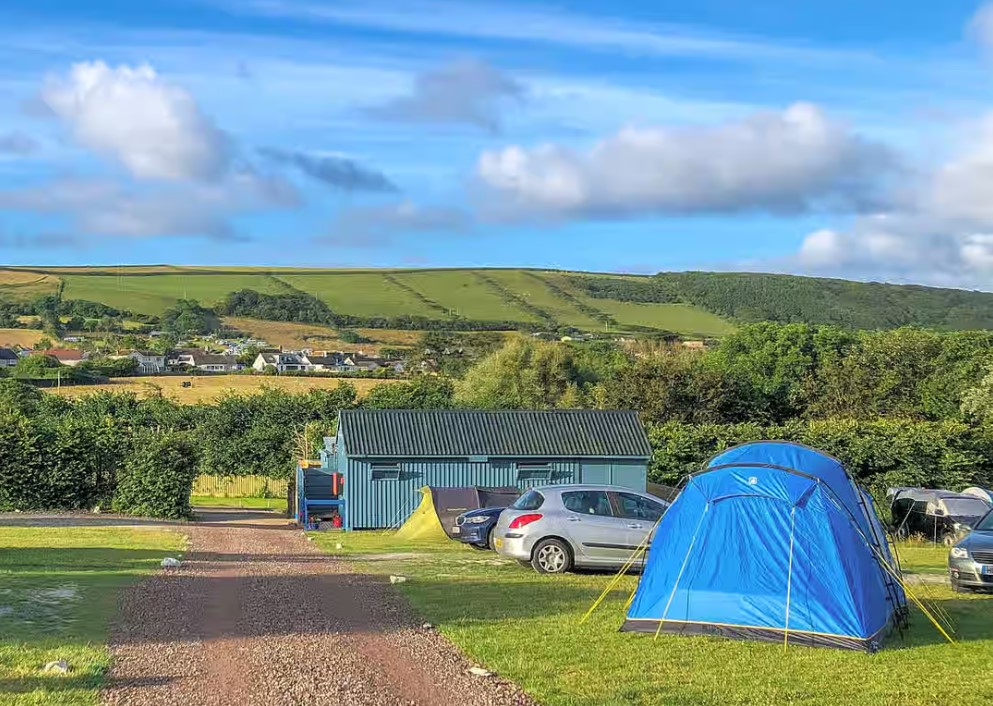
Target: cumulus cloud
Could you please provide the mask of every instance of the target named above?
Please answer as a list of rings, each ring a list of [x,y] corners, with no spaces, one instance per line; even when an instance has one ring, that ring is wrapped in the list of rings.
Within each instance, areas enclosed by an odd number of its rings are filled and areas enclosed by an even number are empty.
[[[224,173],[229,164],[229,147],[227,138],[201,111],[193,97],[185,90],[162,79],[150,65],[132,67],[124,65],[113,68],[100,61],[74,64],[67,74],[50,76],[42,89],[40,98],[66,126],[77,143],[84,147],[117,160],[136,178],[173,181],[216,179]]]
[[[394,236],[404,233],[450,233],[463,232],[471,228],[471,218],[466,212],[456,208],[441,206],[422,206],[407,200],[399,202],[369,206],[348,208],[339,213],[330,233],[321,240],[346,245],[377,245],[391,240]]]
[[[979,7],[971,19],[967,26],[967,33],[970,37],[981,45],[989,49],[993,49],[993,3],[986,3]]]
[[[739,122],[703,127],[628,127],[582,151],[553,143],[530,148],[512,146],[482,154],[475,170],[489,203],[495,204],[495,215],[510,218],[537,217],[559,219],[670,214],[727,213],[750,211],[800,213],[819,208],[866,208],[878,194],[876,179],[894,168],[895,161],[887,148],[862,138],[812,104],[797,103],[780,112],[761,112]]]
[[[462,59],[426,72],[417,77],[411,93],[397,98],[383,105],[367,109],[370,115],[384,119],[417,123],[468,124],[492,132],[499,132],[501,125],[501,113],[508,103],[522,100],[525,94],[523,86],[511,77],[486,63],[470,59]]]
[[[397,191],[397,187],[384,173],[364,166],[353,160],[338,156],[316,155],[298,151],[273,148],[260,148],[259,152],[272,162],[292,167],[311,178],[335,189],[348,191],[387,192]]]
[[[0,134],[0,155],[6,155],[18,157],[27,156],[37,151],[40,146],[35,139],[21,132],[15,131],[4,134]]]
[[[903,187],[906,191],[893,199],[891,208],[860,216],[846,229],[821,229],[806,236],[796,256],[796,263],[802,268],[817,272],[844,274],[874,274],[878,276],[936,283],[988,287],[993,285],[993,201],[989,196],[993,191],[993,117],[992,113],[962,137],[965,150]]]
[[[90,236],[123,237],[187,236],[214,239],[240,239],[230,222],[230,217],[269,209],[295,207],[299,201],[291,186],[274,178],[243,170],[220,183],[162,184],[141,188],[103,179],[65,179],[41,186],[0,191],[0,208],[65,218],[73,233]]]

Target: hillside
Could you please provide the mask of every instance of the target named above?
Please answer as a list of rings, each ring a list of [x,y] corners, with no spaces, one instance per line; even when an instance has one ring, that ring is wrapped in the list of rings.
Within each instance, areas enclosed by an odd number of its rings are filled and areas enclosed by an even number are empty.
[[[64,300],[87,300],[141,315],[159,316],[179,299],[194,299],[207,306],[218,306],[234,292],[249,290],[270,296],[272,304],[303,295],[338,326],[396,329],[443,328],[449,325],[492,329],[526,327],[536,330],[575,329],[629,333],[673,332],[687,337],[720,337],[740,323],[764,320],[831,324],[870,329],[913,325],[952,330],[993,327],[993,293],[768,274],[684,272],[648,276],[519,269],[379,269],[349,270],[229,267],[182,267],[162,265],[130,267],[0,268],[0,302],[21,302],[48,294],[60,294]],[[302,324],[329,324],[324,320],[283,318]],[[228,312],[229,316],[252,316],[254,312]]]

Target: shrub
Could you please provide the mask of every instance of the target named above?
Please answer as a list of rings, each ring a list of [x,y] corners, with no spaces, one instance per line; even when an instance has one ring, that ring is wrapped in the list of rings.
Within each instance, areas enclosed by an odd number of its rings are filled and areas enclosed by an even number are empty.
[[[197,456],[196,451],[187,434],[180,432],[144,432],[135,437],[132,450],[119,473],[112,507],[115,511],[133,515],[183,519],[191,517],[190,497],[193,483],[197,475]]]

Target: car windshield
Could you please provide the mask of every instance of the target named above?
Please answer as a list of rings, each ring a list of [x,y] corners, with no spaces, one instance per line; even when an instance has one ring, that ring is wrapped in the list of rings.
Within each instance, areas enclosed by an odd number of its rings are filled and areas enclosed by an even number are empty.
[[[976,528],[977,529],[985,531],[993,531],[993,512],[990,512],[980,521]]]
[[[942,500],[947,515],[958,517],[976,517],[984,515],[990,510],[990,507],[980,499],[954,498],[950,498]]]
[[[516,510],[536,510],[540,508],[544,501],[543,495],[535,490],[530,490],[514,502],[510,507]]]

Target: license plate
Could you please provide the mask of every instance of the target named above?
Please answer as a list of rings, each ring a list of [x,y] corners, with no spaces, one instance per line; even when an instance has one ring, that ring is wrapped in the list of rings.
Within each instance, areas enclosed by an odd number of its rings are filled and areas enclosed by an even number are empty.
[[[494,541],[494,545],[496,549],[501,549],[504,543],[504,542],[502,538],[496,538]]]
[[[461,528],[458,526],[454,526],[452,529],[452,534],[453,534],[457,535],[461,533]]]
[[[993,575],[993,565],[982,565],[980,571],[980,573],[984,575]]]

